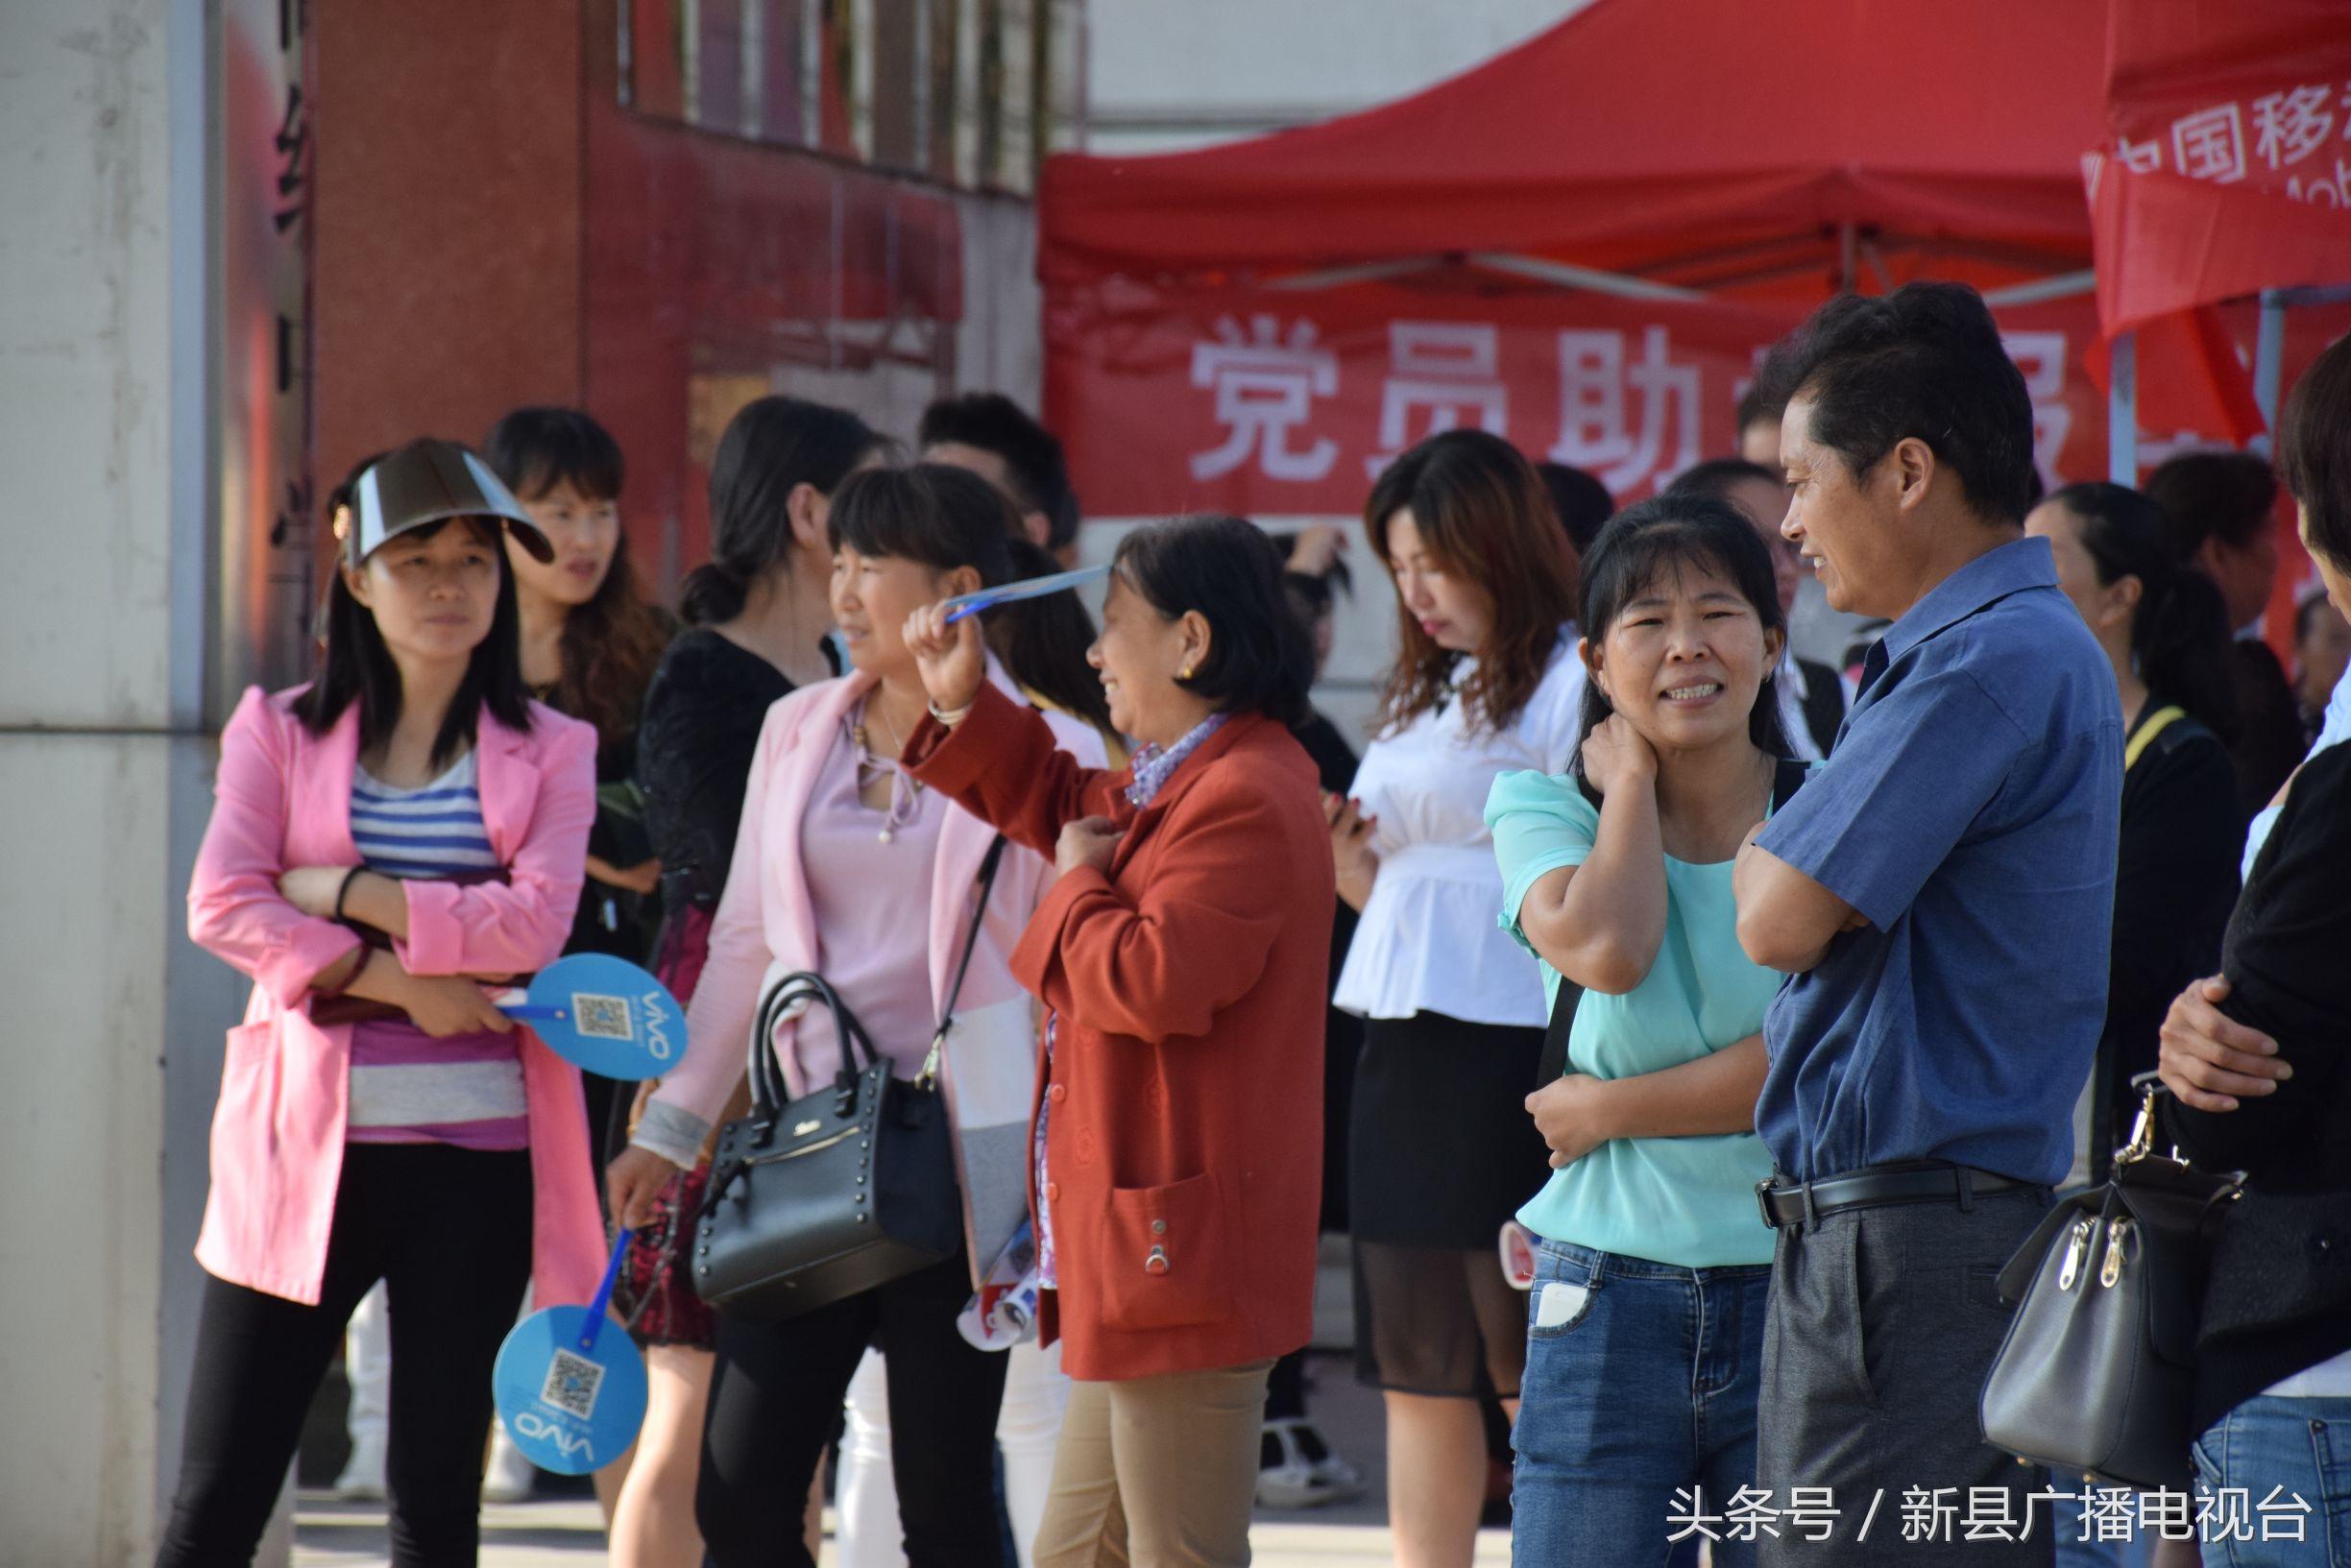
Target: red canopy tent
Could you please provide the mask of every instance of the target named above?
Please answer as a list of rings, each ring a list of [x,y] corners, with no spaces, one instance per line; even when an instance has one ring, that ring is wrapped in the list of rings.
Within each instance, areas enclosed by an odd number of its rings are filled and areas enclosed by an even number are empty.
[[[2258,409],[2260,426],[2274,427],[2289,356],[2287,307],[2351,302],[2351,17],[2339,0],[2113,0],[2105,60],[2107,133],[2087,160],[2101,326],[2112,340],[2110,470],[2119,479],[2137,473],[2141,387],[2193,378],[2222,387]],[[2251,296],[2261,299],[2249,385],[2234,355],[2214,348],[2214,306]],[[2298,543],[2286,528],[2279,543],[2287,560],[2268,616],[2273,641],[2285,642],[2304,567]],[[2340,312],[2320,312],[2290,356],[2304,361],[2344,324]],[[2150,351],[2192,336],[2194,365],[2167,354],[2163,372],[2150,364]]]
[[[1886,289],[1916,277],[1961,277],[1987,290],[2033,383],[2048,473],[2096,471],[2103,404],[2073,371],[2095,334],[2081,152],[2103,137],[2098,77],[2105,20],[2097,0],[1985,0],[1961,8],[1882,0],[1602,0],[1526,43],[1415,96],[1349,117],[1236,144],[1169,156],[1052,158],[1040,185],[1040,272],[1047,287],[1047,402],[1092,514],[1133,515],[1209,507],[1265,515],[1354,512],[1371,470],[1413,438],[1466,422],[1508,435],[1528,450],[1596,469],[1626,500],[1733,441],[1732,410],[1758,350],[1837,287]]]
[[[2144,329],[2176,334],[2179,314],[2259,293],[2264,301],[2251,388],[2265,424],[2274,422],[2283,373],[2285,306],[2351,297],[2340,285],[2351,277],[2351,17],[2339,0],[2115,0],[2109,14],[2106,59],[2106,135],[2087,162],[2101,327],[2119,343],[2118,366],[2130,364],[2129,335]],[[2115,471],[2132,472],[2135,421],[2118,420],[2112,425]],[[2118,374],[2113,388],[2119,408],[2136,394],[2135,377]],[[2236,374],[2234,364],[2215,367],[2217,377]]]
[[[1041,272],[1059,287],[1117,273],[1135,277],[1270,277],[1306,269],[1449,257],[1539,259],[1701,291],[1787,288],[1814,297],[1844,275],[1883,282],[1915,271],[2005,282],[2085,266],[2089,240],[2077,160],[2102,135],[2097,75],[2105,18],[2096,0],[1993,0],[1932,8],[1902,0],[1602,0],[1526,43],[1412,97],[1337,120],[1204,151],[1139,157],[1061,157],[1048,161],[1040,192]]]

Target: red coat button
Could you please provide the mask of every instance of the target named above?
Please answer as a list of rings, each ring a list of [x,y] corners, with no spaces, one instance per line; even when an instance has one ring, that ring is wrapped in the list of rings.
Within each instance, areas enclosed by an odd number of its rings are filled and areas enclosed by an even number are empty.
[[[1051,1085],[1048,1091],[1048,1099],[1056,1103],[1065,1100],[1067,1097],[1067,1086],[1057,1082]]]
[[[1059,1194],[1058,1185],[1054,1182],[1048,1182],[1045,1189],[1045,1196],[1049,1202],[1057,1201]]]

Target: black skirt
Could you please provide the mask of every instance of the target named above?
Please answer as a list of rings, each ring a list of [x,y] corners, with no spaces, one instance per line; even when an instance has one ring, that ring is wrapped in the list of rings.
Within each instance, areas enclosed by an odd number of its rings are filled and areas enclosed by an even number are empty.
[[[1481,1025],[1423,1011],[1406,1020],[1368,1020],[1351,1105],[1349,1207],[1352,1233],[1361,1241],[1494,1251],[1499,1230],[1549,1179],[1548,1151],[1523,1102],[1536,1088],[1542,1028]]]

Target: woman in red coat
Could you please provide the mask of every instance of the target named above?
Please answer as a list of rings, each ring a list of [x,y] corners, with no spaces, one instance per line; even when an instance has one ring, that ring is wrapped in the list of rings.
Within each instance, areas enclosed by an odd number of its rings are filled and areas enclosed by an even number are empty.
[[[1059,1336],[1074,1387],[1036,1553],[1038,1566],[1246,1563],[1266,1377],[1273,1360],[1309,1338],[1320,1194],[1322,1023],[1335,875],[1314,765],[1288,729],[1302,711],[1311,663],[1304,632],[1284,602],[1278,555],[1261,532],[1237,519],[1201,517],[1137,530],[1120,545],[1091,665],[1099,671],[1116,727],[1141,745],[1127,770],[1086,769],[1059,750],[1044,720],[987,685],[980,627],[926,608],[907,627],[933,707],[905,750],[916,775],[1019,842],[1054,857],[1058,874],[1012,956],[1012,971],[1047,1005],[1047,1048],[1035,1110],[1034,1210],[1048,1336]]]

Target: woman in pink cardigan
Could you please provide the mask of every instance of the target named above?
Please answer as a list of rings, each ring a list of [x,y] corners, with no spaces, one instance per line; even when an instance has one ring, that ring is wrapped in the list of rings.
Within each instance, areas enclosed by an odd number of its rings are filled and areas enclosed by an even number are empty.
[[[516,600],[497,530],[544,558],[547,543],[477,456],[453,444],[422,440],[386,456],[363,472],[335,522],[340,548],[319,679],[287,693],[247,692],[223,736],[216,802],[189,888],[190,937],[255,980],[244,1024],[230,1031],[211,1147],[211,1184],[196,1257],[208,1272],[178,1492],[158,1561],[168,1568],[250,1561],[296,1448],[303,1417],[353,1308],[378,1278],[390,1289],[395,1363],[387,1468],[394,1563],[439,1568],[475,1561],[480,1459],[491,1417],[490,1367],[528,1280],[544,1305],[590,1296],[602,1253],[578,1073],[495,1009],[487,983],[536,970],[557,956],[574,915],[594,810],[594,730],[528,700],[519,668]]]
[[[752,764],[734,858],[690,1011],[688,1054],[664,1081],[606,1178],[613,1212],[632,1224],[650,1218],[654,1197],[696,1153],[742,1071],[763,990],[787,972],[821,972],[901,1077],[920,1071],[953,980],[996,831],[900,770],[899,748],[927,712],[928,697],[899,631],[914,607],[1007,579],[1015,514],[992,486],[961,470],[924,465],[855,474],[835,493],[828,526],[836,551],[831,604],[854,668],[846,678],[800,688],[771,708]],[[1001,1568],[993,1474],[996,1428],[1009,1357],[973,1348],[955,1326],[977,1283],[1027,1218],[1028,1121],[1037,1052],[1033,1001],[1011,976],[1007,960],[1049,879],[1043,858],[1014,846],[1002,855],[942,1053],[941,1080],[957,1148],[966,1243],[957,1257],[780,1323],[720,1312],[695,1510],[710,1559],[718,1568],[813,1567],[799,1532],[800,1505],[840,1418],[843,1397],[869,1343],[885,1356],[899,1520],[910,1568]],[[771,1044],[793,1098],[835,1076],[842,1049],[829,1015],[814,1010],[780,1025]],[[1077,720],[1049,714],[1056,743],[1094,766],[1103,758],[1100,737]],[[1013,695],[1001,665],[989,677]]]

